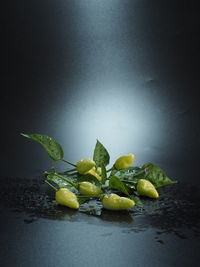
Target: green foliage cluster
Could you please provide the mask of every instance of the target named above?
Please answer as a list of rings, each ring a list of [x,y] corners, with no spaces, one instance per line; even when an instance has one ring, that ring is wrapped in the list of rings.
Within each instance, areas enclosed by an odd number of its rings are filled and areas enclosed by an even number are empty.
[[[80,183],[86,181],[96,185],[101,188],[104,194],[108,192],[120,194],[125,196],[133,200],[137,206],[144,207],[140,196],[137,191],[137,184],[140,179],[145,179],[151,182],[156,189],[167,185],[176,183],[177,182],[166,176],[163,170],[154,164],[152,163],[147,163],[142,166],[132,166],[122,169],[116,169],[114,165],[108,169],[107,167],[110,162],[110,156],[106,148],[97,140],[94,150],[93,159],[96,164],[96,170],[101,168],[100,181],[95,177],[89,173],[83,174],[78,173],[76,169],[76,164],[70,162],[64,159],[64,152],[62,146],[52,138],[46,135],[38,134],[22,134],[23,136],[32,140],[40,144],[45,150],[54,163],[56,162],[63,161],[73,166],[73,169],[67,169],[63,172],[56,171],[55,165],[51,172],[44,171],[46,181],[48,184],[57,190],[61,188],[66,188],[76,194],[80,205],[84,202],[95,198],[97,199],[101,199],[103,194],[95,196],[87,195],[89,196],[82,196],[79,192],[78,188]]]

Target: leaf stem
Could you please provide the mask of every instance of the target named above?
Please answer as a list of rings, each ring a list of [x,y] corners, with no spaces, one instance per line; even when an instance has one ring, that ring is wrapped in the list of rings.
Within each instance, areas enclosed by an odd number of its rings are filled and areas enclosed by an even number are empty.
[[[113,170],[115,168],[112,167],[105,172],[109,172]]]
[[[75,168],[76,166],[76,165],[64,159],[61,160],[69,164],[70,165],[74,166]]]
[[[70,169],[65,171],[66,173],[76,171],[78,169],[74,168],[72,169]]]
[[[55,171],[54,172],[56,171],[55,163],[56,162],[52,160],[52,164],[51,169]]]
[[[54,173],[54,175],[60,178],[64,181],[65,181],[70,184],[76,188],[79,186],[75,183],[71,181],[65,177],[57,173]]]
[[[58,189],[55,187],[50,183],[46,180],[45,179],[45,183],[49,185],[53,190],[57,191]]]

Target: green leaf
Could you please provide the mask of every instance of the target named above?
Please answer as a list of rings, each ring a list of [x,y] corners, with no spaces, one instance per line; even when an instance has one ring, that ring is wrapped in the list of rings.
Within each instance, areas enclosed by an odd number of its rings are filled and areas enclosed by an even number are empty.
[[[83,182],[85,181],[90,182],[98,186],[101,186],[101,184],[93,175],[89,174],[82,175],[77,173],[76,176],[73,177],[73,181],[75,181],[77,183]]]
[[[115,176],[116,172],[118,172],[118,170],[116,168],[115,170],[113,166],[111,169],[111,171],[109,177]]]
[[[144,179],[146,179],[153,183],[156,188],[176,183],[177,181],[171,179],[165,175],[164,171],[157,166],[151,163],[147,163],[143,165],[142,168],[145,172],[144,177]]]
[[[87,195],[77,195],[78,201],[80,205],[84,203],[93,199],[98,199],[98,197],[96,196],[89,195],[91,196]]]
[[[68,183],[52,173],[51,173],[47,175],[47,180],[48,180],[56,184],[56,186],[57,184],[59,188],[66,188],[75,193],[78,193],[78,190],[74,187]]]
[[[94,151],[93,159],[96,163],[97,168],[98,167],[101,167],[103,163],[106,167],[109,164],[110,158],[109,154],[105,147],[97,140],[96,145]]]
[[[78,195],[77,198],[80,205],[86,202],[87,201],[91,200],[91,196],[89,197],[90,196]]]
[[[113,170],[111,173],[111,175],[113,175],[117,177],[121,180],[134,183],[135,184],[137,183],[139,179],[144,178],[145,171],[142,168],[138,167],[129,167],[129,168],[118,170]]]
[[[146,163],[141,167],[131,167],[126,169],[118,170],[120,171],[113,170],[111,174],[114,174],[114,176],[118,177],[120,180],[126,183],[131,182],[131,183],[136,185],[139,179],[146,179],[153,183],[156,188],[170,184],[176,183],[177,182],[170,179],[170,178],[166,176],[164,172],[158,167],[154,164],[150,163]]]
[[[136,206],[143,208],[144,206],[144,205],[138,196],[132,195],[129,197],[134,201]]]
[[[116,176],[112,176],[111,178],[110,176],[109,183],[109,187],[113,189],[115,189],[129,196],[129,190],[127,186],[117,177]]]
[[[101,166],[101,170],[102,182],[101,180],[102,184],[104,184],[107,179],[107,174],[106,169],[104,164],[102,164]]]
[[[21,135],[34,141],[40,144],[41,144],[48,154],[50,158],[54,161],[59,161],[63,159],[64,155],[63,149],[62,148],[60,144],[56,141],[50,137],[46,135],[38,134],[24,134],[22,133]]]

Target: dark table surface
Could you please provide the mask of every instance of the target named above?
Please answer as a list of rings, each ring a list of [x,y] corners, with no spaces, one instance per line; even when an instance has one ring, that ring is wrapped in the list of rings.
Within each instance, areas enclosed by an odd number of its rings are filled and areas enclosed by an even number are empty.
[[[0,266],[49,266],[155,266],[196,266],[200,260],[199,249],[199,214],[200,210],[199,163],[199,99],[197,95],[200,83],[199,67],[200,57],[200,41],[199,14],[196,1],[94,1],[90,0],[80,1],[49,1],[11,1],[3,6],[1,19],[3,27],[1,38],[4,46],[2,50],[1,101],[1,119],[0,232]],[[168,176],[179,182],[175,185],[159,189],[160,199],[153,201],[144,200],[145,209],[136,208],[128,212],[114,212],[104,211],[96,215],[89,215],[82,210],[76,211],[57,206],[52,199],[52,192],[43,181],[42,172],[50,168],[51,162],[42,148],[20,136],[21,132],[46,134],[54,138],[62,144],[66,159],[75,162],[84,157],[92,157],[94,146],[97,138],[103,143],[110,153],[112,164],[116,158],[124,154],[134,153],[136,157],[134,164],[139,166],[149,161],[164,169]],[[66,168],[65,163],[58,165],[61,170]]]

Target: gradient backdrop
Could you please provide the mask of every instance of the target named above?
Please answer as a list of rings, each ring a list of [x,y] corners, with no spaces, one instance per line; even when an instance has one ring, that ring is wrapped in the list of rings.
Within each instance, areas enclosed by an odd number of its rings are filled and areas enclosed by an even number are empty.
[[[199,158],[199,99],[197,95],[200,83],[199,62],[200,33],[199,22],[199,12],[196,1],[98,0],[52,0],[28,1],[22,0],[5,2],[1,10],[2,32],[2,47],[1,110],[1,178],[14,177],[32,178],[50,166],[50,161],[40,146],[32,143],[20,136],[19,132],[30,133],[41,133],[51,136],[61,143],[65,151],[65,158],[76,163],[81,157],[91,157],[96,140],[99,139],[109,151],[112,160],[123,154],[134,153],[136,157],[135,164],[140,165],[148,161],[154,162],[164,169],[168,175],[182,183],[188,183],[196,186],[199,182],[198,166]],[[124,247],[109,252],[117,261],[110,261],[105,244],[104,251],[98,256],[106,255],[102,266],[122,266],[123,260],[130,266],[178,266],[178,249],[170,251],[165,263],[164,258],[153,261],[151,265],[138,260],[137,265],[133,265],[132,254]],[[30,259],[23,261],[21,251],[15,258],[16,262],[7,259],[15,252],[5,252],[5,266],[29,266],[65,266],[62,261],[55,265],[54,259],[48,261],[45,256],[47,252],[44,248],[41,261],[36,259],[29,250]],[[74,252],[79,253],[85,244],[73,242],[81,249],[72,249],[70,266],[77,266],[82,260],[72,260]],[[53,231],[51,221],[42,221],[40,227],[31,226],[39,231],[47,226]],[[109,239],[113,246],[123,238]],[[34,241],[30,238],[23,242],[41,242],[40,238]],[[139,254],[142,242],[137,235]],[[189,260],[185,263],[183,259],[180,266],[191,264]],[[146,244],[150,242],[148,234],[144,238]],[[133,240],[129,237],[127,246],[131,246]],[[118,256],[122,248],[126,256]],[[96,220],[93,226],[95,233],[102,228],[95,228]],[[85,260],[80,266],[90,266]],[[92,236],[90,236],[90,247],[93,247]],[[96,266],[100,266],[97,262],[90,260]],[[53,238],[46,243],[56,242]],[[83,231],[80,224],[77,231]],[[59,222],[54,222],[60,230]],[[23,231],[23,225],[18,227]],[[94,257],[92,252],[88,257]],[[59,259],[59,252],[55,257]],[[65,255],[62,250],[61,257]],[[10,239],[5,235],[5,240]],[[164,255],[159,251],[158,255]],[[82,240],[87,237],[83,235]]]

